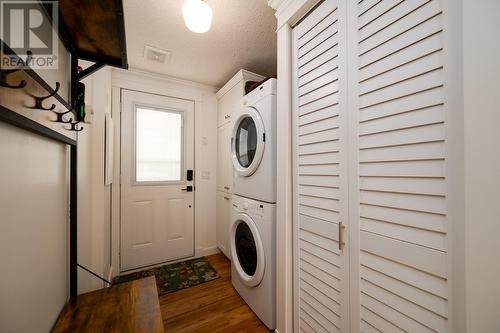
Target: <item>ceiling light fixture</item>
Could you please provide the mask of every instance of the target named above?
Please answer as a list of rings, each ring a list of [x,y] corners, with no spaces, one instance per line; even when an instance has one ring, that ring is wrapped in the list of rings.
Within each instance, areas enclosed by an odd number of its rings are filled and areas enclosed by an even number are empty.
[[[212,10],[206,2],[202,0],[186,0],[183,4],[182,11],[185,23],[188,29],[196,33],[204,33],[210,30],[211,25],[212,21]]]

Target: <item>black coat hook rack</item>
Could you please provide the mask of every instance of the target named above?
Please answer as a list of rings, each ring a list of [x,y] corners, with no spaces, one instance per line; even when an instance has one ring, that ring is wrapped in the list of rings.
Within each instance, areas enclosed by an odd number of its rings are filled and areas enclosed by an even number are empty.
[[[44,102],[43,101],[56,95],[60,87],[60,83],[58,82],[56,82],[56,86],[54,90],[49,95],[40,97],[34,96],[35,100],[35,106],[32,108],[37,109],[38,109],[46,111],[51,111],[55,109],[56,105],[54,104],[50,105],[52,106],[48,108],[45,108],[42,103]]]
[[[64,116],[72,111],[72,109],[69,110],[65,112],[63,112],[51,111],[57,116],[56,120],[53,120],[53,122],[61,123],[65,124],[67,123],[71,123],[73,120],[73,118],[69,118],[69,120],[64,120]]]
[[[20,68],[14,68],[16,69],[12,69],[6,70],[0,69],[0,86],[2,87],[14,89],[19,89],[24,88],[27,84],[26,80],[21,80],[21,82],[17,85],[12,85],[7,82],[8,81],[8,77],[11,73],[12,74],[21,70]],[[27,56],[26,60],[22,62],[24,66],[28,66],[32,59],[32,53],[31,51],[27,51]]]
[[[71,122],[69,123],[71,127],[67,130],[78,132],[82,131],[84,129],[83,127],[77,128],[77,127],[80,122],[81,121],[76,121],[78,122]]]
[[[27,67],[29,66],[32,61],[32,57],[33,55],[32,51],[28,50],[27,52],[27,56],[25,61],[24,62],[24,66]]]
[[[7,82],[7,78],[9,75],[14,73],[20,71],[20,69],[12,69],[8,70],[0,70],[0,86],[2,87],[14,89],[20,89],[25,87],[27,83],[26,80],[21,80],[21,82],[17,85],[12,85],[8,83]]]

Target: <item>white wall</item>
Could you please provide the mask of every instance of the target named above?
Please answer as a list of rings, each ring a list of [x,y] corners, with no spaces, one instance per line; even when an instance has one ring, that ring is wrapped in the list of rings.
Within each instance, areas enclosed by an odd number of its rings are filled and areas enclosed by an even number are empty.
[[[91,197],[92,197],[91,179],[92,173],[91,174],[92,126],[86,125],[84,131],[78,133],[78,147],[77,162],[78,178],[77,187],[78,191],[77,198],[78,203],[77,218],[77,235],[78,245],[77,250],[78,258],[78,262],[87,267],[91,266],[92,237],[91,233],[92,213]],[[78,294],[96,289],[99,287],[89,274],[78,268]]]
[[[111,68],[107,67],[101,69],[92,76],[92,113],[90,118],[92,123],[93,130],[92,135],[92,231],[93,238],[92,259],[93,266],[98,274],[106,279],[109,277],[110,264],[111,218],[111,196],[112,186],[106,186],[104,177],[105,159],[105,115],[111,113]],[[103,281],[99,281],[101,285]]]
[[[102,277],[108,278],[110,266],[110,239],[111,217],[110,213],[111,201],[111,187],[104,184],[105,132],[105,114],[111,112],[111,68],[105,67],[88,77],[83,82],[86,86],[86,108],[87,114],[86,123],[82,124],[84,130],[78,134],[78,262]],[[81,293],[101,288],[104,286],[103,282],[80,268],[78,268],[78,292]]]
[[[500,331],[500,307],[498,303],[500,296],[500,261],[498,257],[500,253],[500,243],[497,238],[500,233],[500,57],[500,0],[463,0],[463,45],[464,85],[465,183],[465,226],[466,312],[467,332],[480,332],[484,333]]]
[[[68,166],[68,149],[66,145],[40,136],[4,123],[0,121],[0,285],[0,332],[49,332],[56,320],[68,297],[68,247],[69,233],[68,190],[69,183]]]
[[[216,244],[216,176],[217,140],[217,102],[215,94],[216,88],[188,81],[171,78],[166,76],[132,71],[113,69],[112,74],[113,98],[113,117],[115,124],[115,152],[119,150],[119,132],[116,128],[119,124],[119,103],[120,89],[127,89],[196,101],[195,102],[195,257],[213,254],[218,252]],[[113,190],[112,265],[113,275],[119,274],[119,192]],[[115,157],[115,183],[120,179],[116,177],[119,173],[118,161]],[[202,179],[202,174],[209,174],[207,179]]]

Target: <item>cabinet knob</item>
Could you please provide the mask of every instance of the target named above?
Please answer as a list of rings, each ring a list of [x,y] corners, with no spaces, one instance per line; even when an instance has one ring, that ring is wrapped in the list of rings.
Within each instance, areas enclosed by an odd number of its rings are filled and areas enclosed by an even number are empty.
[[[225,115],[225,119],[229,119],[230,117],[230,115]]]
[[[231,188],[228,186],[224,186],[225,191],[226,190],[229,190]]]
[[[230,200],[230,198],[226,196],[224,196],[225,201],[226,200]]]

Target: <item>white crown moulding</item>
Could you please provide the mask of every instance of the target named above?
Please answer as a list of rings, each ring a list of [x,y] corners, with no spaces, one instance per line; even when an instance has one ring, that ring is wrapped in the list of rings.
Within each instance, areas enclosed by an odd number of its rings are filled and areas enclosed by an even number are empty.
[[[275,10],[279,9],[278,8],[284,0],[268,0],[268,6],[269,6]]]

